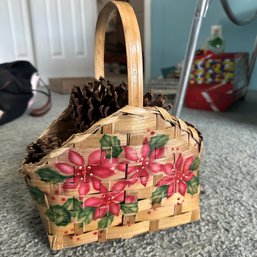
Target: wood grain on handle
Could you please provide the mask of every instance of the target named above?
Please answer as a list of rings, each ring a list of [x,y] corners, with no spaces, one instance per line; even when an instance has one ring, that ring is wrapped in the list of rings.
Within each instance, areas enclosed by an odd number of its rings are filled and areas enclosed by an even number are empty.
[[[100,13],[98,19],[96,28],[95,49],[95,76],[98,80],[100,76],[104,76],[104,53],[105,37],[106,29],[110,15],[115,9],[117,9],[122,21],[123,28],[125,39],[127,60],[128,86],[128,104],[135,107],[143,107],[143,71],[142,50],[140,33],[138,23],[133,9],[130,4],[124,2],[112,1],[107,3]]]

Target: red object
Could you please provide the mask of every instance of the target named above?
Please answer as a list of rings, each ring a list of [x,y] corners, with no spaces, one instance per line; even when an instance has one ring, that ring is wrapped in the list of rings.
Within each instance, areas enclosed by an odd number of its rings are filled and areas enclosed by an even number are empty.
[[[185,101],[186,106],[193,109],[199,109],[213,111],[225,111],[235,102],[239,99],[244,97],[246,91],[246,87],[242,87],[235,91],[232,83],[225,83],[227,84],[216,85],[218,86],[210,85],[206,85],[190,84],[187,91]]]
[[[219,54],[207,53],[202,55],[196,55],[192,67],[188,89],[186,94],[185,103],[187,107],[195,109],[200,109],[214,111],[226,111],[232,104],[245,95],[248,81],[247,78],[248,53],[229,53]]]

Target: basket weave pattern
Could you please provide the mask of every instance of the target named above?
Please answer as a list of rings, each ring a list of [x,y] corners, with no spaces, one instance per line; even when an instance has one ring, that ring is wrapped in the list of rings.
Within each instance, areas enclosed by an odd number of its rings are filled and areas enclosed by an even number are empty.
[[[109,117],[95,124],[90,130],[85,133],[74,135],[59,149],[54,151],[37,165],[25,164],[26,181],[34,199],[36,200],[39,211],[49,237],[50,244],[53,249],[60,249],[92,242],[118,238],[127,238],[150,231],[150,232],[194,221],[199,219],[199,172],[198,172],[202,138],[196,129],[177,118],[173,117],[161,108],[137,108],[127,106]],[[82,182],[88,181],[87,189],[75,182],[76,172],[78,173],[77,178],[81,179],[80,168],[84,173]],[[104,178],[98,177],[97,169],[106,170]],[[92,179],[86,180],[89,166],[93,172]],[[102,201],[105,197],[114,197],[114,201]],[[74,178],[71,184],[67,182],[71,174]],[[97,155],[98,161],[93,160],[92,155]],[[74,175],[70,171],[70,167],[74,169]],[[50,128],[47,133],[52,133]],[[138,169],[140,174],[136,175]],[[98,208],[101,203],[102,207]]]
[[[51,152],[37,163],[23,163],[22,170],[30,192],[37,205],[48,236],[51,249],[58,250],[93,242],[119,238],[129,238],[143,233],[155,231],[195,221],[200,218],[199,179],[199,169],[202,147],[202,138],[200,133],[191,125],[171,115],[163,108],[155,107],[143,107],[143,95],[142,54],[139,29],[132,9],[128,3],[116,1],[111,1],[101,12],[97,23],[95,60],[96,66],[96,77],[104,76],[104,37],[107,21],[110,14],[115,8],[119,11],[124,28],[128,63],[128,79],[129,105],[91,126],[87,131],[70,136],[59,148]],[[68,107],[45,131],[40,137],[48,136],[66,139],[72,127],[68,117],[70,111]]]

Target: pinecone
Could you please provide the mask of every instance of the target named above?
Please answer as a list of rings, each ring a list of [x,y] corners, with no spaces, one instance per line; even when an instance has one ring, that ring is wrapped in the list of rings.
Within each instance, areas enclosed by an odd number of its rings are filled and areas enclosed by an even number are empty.
[[[146,107],[149,106],[156,106],[161,107],[167,110],[167,111],[171,109],[172,107],[171,103],[167,103],[168,98],[160,94],[154,94],[151,90],[144,95],[143,105]]]
[[[50,152],[55,149],[61,146],[61,140],[56,137],[47,136],[43,136],[45,137],[40,138],[35,142],[33,142],[27,146],[27,153],[28,153],[25,159],[26,161],[26,163],[34,163],[39,161]]]
[[[123,102],[127,101],[126,89],[125,85],[121,84],[118,88],[114,86],[115,85],[108,80],[107,82],[102,76],[99,80],[95,80],[94,83],[90,82],[82,88],[75,86],[72,91],[70,99],[71,114],[71,118],[73,119],[75,126],[78,132],[85,131],[97,121],[103,118],[108,116],[124,106]]]
[[[107,81],[101,76],[100,79],[93,82],[88,83],[82,88],[75,86],[72,91],[70,99],[71,116],[78,133],[86,130],[96,122],[102,118],[107,117],[126,105],[128,102],[128,86],[124,81],[120,85],[116,86],[108,80]],[[144,97],[144,106],[157,106],[162,107],[168,110],[171,108],[170,104],[165,105],[167,101],[167,98],[161,95],[156,95],[151,92],[147,92]]]
[[[82,88],[75,86],[73,88],[70,99],[70,114],[72,121],[73,119],[76,131],[73,133],[85,131],[96,122],[102,118],[107,117],[126,105],[128,102],[128,86],[124,81],[118,86],[116,86],[111,82],[102,77],[98,80],[96,80],[87,84]],[[47,135],[31,143],[27,148],[27,152],[26,163],[34,163],[39,161],[51,151],[61,146],[62,142],[60,138],[48,136]],[[168,110],[171,108],[171,104],[166,104],[167,98],[161,95],[156,95],[150,91],[145,94],[143,101],[144,106],[157,106],[162,107]]]

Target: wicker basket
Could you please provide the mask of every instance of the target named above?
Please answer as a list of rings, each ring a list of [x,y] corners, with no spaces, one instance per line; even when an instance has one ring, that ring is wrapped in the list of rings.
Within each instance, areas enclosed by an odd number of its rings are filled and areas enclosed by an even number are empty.
[[[53,151],[37,163],[23,163],[22,170],[30,192],[37,205],[48,236],[51,248],[55,250],[76,246],[88,243],[118,238],[130,238],[142,233],[151,232],[191,222],[199,219],[200,215],[199,202],[199,171],[200,155],[202,148],[202,138],[200,133],[191,125],[171,115],[162,108],[154,107],[142,108],[143,90],[142,55],[139,29],[133,10],[129,4],[124,2],[113,1],[108,3],[99,15],[96,33],[96,48],[95,55],[96,77],[104,76],[104,38],[107,21],[111,12],[116,8],[120,13],[124,29],[128,67],[129,105],[110,116],[97,122],[88,130],[79,134],[74,134],[65,141],[59,149]],[[53,122],[41,136],[52,135],[61,138],[67,137],[66,132],[71,128],[67,116],[69,111],[67,108],[57,120]]]

